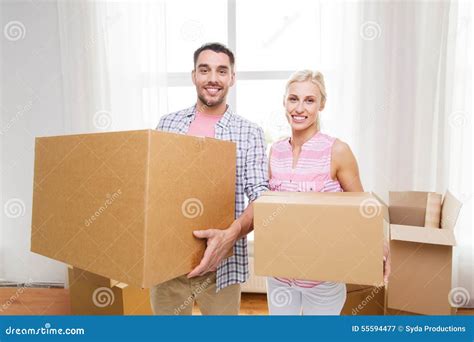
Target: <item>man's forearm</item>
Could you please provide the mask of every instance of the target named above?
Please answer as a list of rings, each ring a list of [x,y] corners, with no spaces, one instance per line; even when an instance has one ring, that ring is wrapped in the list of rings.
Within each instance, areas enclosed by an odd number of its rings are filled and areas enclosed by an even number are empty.
[[[253,229],[253,216],[254,216],[252,203],[249,203],[249,204],[242,214],[232,223],[231,228],[238,232],[238,237],[237,235],[236,241],[250,233]]]

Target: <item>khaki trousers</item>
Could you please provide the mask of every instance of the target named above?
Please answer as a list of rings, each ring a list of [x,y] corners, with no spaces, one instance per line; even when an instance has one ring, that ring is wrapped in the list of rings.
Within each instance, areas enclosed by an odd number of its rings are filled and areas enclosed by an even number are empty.
[[[184,275],[155,286],[150,289],[150,299],[153,312],[156,315],[192,315],[192,311],[195,301],[203,315],[238,315],[240,308],[241,289],[239,284],[230,285],[216,293],[216,272],[210,272],[205,275],[189,279]]]

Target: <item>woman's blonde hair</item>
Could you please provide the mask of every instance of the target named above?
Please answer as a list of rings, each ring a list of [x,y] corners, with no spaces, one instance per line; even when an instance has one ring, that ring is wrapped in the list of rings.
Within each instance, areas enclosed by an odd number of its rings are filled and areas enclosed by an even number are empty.
[[[303,82],[310,81],[318,86],[321,94],[321,106],[325,106],[327,95],[325,86],[324,77],[322,73],[318,71],[314,71],[307,69],[303,70],[297,71],[290,76],[286,84],[285,96],[284,97],[286,102],[286,96],[287,96],[290,85],[295,82]],[[318,114],[317,124],[318,132],[320,128],[319,116]]]

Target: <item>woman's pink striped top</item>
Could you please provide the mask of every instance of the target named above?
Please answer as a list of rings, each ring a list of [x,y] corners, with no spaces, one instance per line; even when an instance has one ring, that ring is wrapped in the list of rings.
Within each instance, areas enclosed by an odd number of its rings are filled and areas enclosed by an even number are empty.
[[[313,192],[342,192],[343,190],[338,181],[331,179],[331,159],[332,147],[336,139],[318,131],[314,136],[303,145],[295,168],[293,168],[293,160],[292,147],[289,138],[276,142],[272,146],[270,154],[270,166],[271,170],[270,187],[272,191]],[[302,287],[311,288],[323,282],[319,281],[279,278],[274,278],[289,285],[293,284]]]

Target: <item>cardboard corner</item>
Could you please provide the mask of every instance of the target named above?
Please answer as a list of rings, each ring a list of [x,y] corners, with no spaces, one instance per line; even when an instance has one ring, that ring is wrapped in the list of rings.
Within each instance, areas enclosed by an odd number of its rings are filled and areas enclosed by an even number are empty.
[[[463,204],[448,190],[446,190],[445,196],[444,196],[441,209],[441,228],[444,229],[454,230],[455,225],[456,225],[459,215],[461,209]]]

